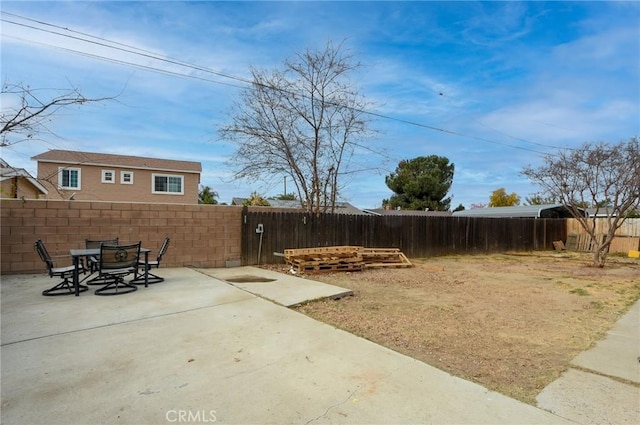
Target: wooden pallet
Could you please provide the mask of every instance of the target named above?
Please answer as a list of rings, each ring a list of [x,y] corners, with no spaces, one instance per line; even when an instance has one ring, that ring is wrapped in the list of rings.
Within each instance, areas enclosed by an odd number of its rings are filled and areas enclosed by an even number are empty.
[[[366,248],[358,246],[336,246],[332,247],[306,248],[300,249],[288,249],[284,251],[285,262],[298,272],[319,271],[341,271],[346,270],[350,271],[361,270],[365,268],[400,267],[412,267],[411,263],[398,248]]]
[[[576,250],[579,251],[590,251],[591,249],[591,239],[589,235],[584,234],[580,234],[577,238],[577,243]]]
[[[319,264],[313,265],[303,264],[299,264],[295,266],[291,266],[298,272],[319,272],[342,271],[361,271],[365,266],[363,262],[357,263],[353,263],[331,264]]]
[[[300,257],[305,256],[323,256],[327,254],[334,256],[344,255],[358,252],[363,248],[359,246],[331,246],[329,247],[306,248],[294,249],[285,249],[284,252],[285,257],[290,256]]]
[[[412,267],[413,265],[403,253],[397,248],[364,248],[360,251],[366,268],[404,267]]]
[[[585,252],[591,252],[595,250],[595,246],[589,234],[571,234],[567,236],[566,250],[569,250]],[[601,243],[604,239],[606,235],[597,235]]]
[[[301,258],[295,257],[291,258],[292,261],[297,262],[302,262],[313,263],[320,262],[331,263],[354,262],[363,262],[362,256],[358,255],[346,257],[314,257],[310,259]]]

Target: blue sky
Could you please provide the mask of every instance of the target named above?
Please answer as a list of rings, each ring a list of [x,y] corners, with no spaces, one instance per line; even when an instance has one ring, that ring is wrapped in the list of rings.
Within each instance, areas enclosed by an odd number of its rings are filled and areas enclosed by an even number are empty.
[[[279,179],[255,183],[231,180],[233,165],[228,162],[235,147],[220,139],[216,129],[229,122],[228,108],[239,96],[251,67],[272,70],[300,51],[325,47],[327,42],[341,43],[362,65],[352,80],[371,105],[371,128],[377,131],[366,143],[385,154],[360,158],[374,169],[350,177],[341,198],[361,208],[376,208],[392,194],[383,181],[400,160],[426,155],[446,156],[455,166],[451,206],[488,203],[491,192],[501,187],[524,198],[539,190],[519,174],[524,166],[540,164],[543,154],[596,141],[618,142],[640,134],[640,2],[137,2],[2,2],[2,82],[23,83],[37,89],[67,89],[73,86],[90,98],[117,96],[116,100],[63,109],[49,123],[52,135],[2,148],[2,157],[12,165],[36,173],[36,163],[29,158],[51,148],[200,161],[203,167],[201,182],[219,193],[221,203],[257,191],[269,197],[284,192]],[[150,58],[149,55],[184,62],[235,78],[226,77]],[[92,37],[101,44],[120,43],[117,50],[81,40]],[[122,51],[135,48],[146,56]],[[3,109],[12,99],[2,98]],[[43,98],[57,93],[42,91]]]

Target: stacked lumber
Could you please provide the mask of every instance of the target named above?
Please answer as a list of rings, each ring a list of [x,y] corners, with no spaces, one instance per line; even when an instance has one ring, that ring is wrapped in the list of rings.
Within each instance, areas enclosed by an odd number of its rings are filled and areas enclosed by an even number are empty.
[[[366,248],[359,246],[333,246],[326,247],[295,249],[286,249],[284,253],[285,261],[295,271],[299,273],[306,272],[335,271],[359,271],[365,268],[386,267],[411,267],[412,265],[405,255],[398,248]]]

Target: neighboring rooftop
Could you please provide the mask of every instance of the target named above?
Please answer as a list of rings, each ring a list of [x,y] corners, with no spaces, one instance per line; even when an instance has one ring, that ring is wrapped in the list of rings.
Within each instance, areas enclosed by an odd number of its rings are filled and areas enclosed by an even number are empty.
[[[46,188],[35,178],[28,172],[22,168],[16,168],[11,166],[4,160],[0,159],[0,181],[4,181],[13,178],[23,178],[28,181],[38,190],[42,193],[46,195],[48,192]]]
[[[374,209],[368,209],[364,211],[369,212],[375,215],[390,216],[450,216],[453,214],[448,211],[442,211],[420,210],[387,209],[381,208]]]
[[[300,200],[289,200],[267,199],[267,200],[272,208],[281,208],[286,209],[301,210],[302,206]],[[347,202],[336,202],[335,210],[334,213],[339,214],[372,214],[364,210],[360,209]],[[247,198],[233,197],[231,205],[243,205]]]
[[[117,166],[135,169],[148,169],[170,171],[201,173],[202,167],[200,162],[185,161],[121,155],[61,150],[50,150],[31,158],[39,162],[48,162],[72,164],[82,164],[100,166]]]

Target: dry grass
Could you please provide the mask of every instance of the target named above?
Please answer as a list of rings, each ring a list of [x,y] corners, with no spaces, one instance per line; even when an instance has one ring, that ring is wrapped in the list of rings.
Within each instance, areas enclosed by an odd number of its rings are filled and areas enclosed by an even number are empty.
[[[535,396],[564,371],[573,357],[592,346],[640,296],[640,261],[612,256],[604,269],[592,268],[589,255],[547,252],[524,255],[455,256],[412,260],[417,266],[409,269],[381,269],[350,273],[342,272],[309,276],[314,279],[348,288],[354,291],[354,296],[335,301],[329,300],[314,302],[299,307],[300,312],[415,358],[453,374],[528,403],[535,404]]]

